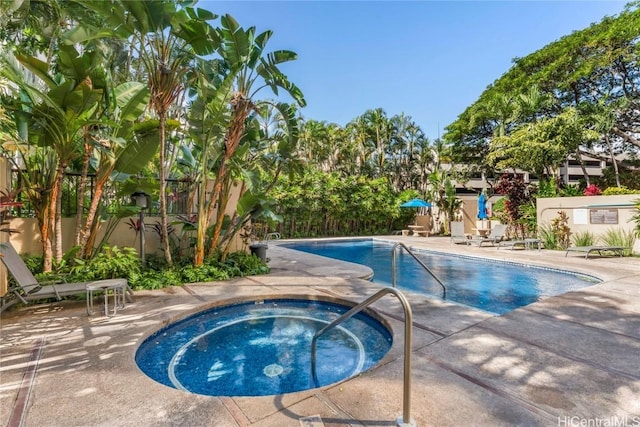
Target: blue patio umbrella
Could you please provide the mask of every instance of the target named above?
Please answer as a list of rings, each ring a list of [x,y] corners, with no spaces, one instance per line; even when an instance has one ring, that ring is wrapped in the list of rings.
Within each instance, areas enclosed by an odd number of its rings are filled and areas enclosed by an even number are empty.
[[[416,208],[425,207],[430,207],[433,205],[432,204],[423,200],[418,198],[415,198],[411,200],[404,203],[399,206],[402,207],[418,207]]]
[[[486,205],[486,198],[484,194],[485,193],[481,193],[478,199],[478,211],[477,218],[481,220],[483,220],[488,219]]]
[[[430,207],[433,205],[432,204],[423,200],[418,198],[414,198],[414,199],[408,201],[400,205],[400,207],[407,208],[423,208]],[[417,225],[417,216],[415,219]]]

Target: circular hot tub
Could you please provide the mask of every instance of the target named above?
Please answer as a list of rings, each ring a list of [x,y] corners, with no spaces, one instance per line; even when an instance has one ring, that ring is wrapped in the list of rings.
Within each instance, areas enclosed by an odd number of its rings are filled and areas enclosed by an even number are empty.
[[[274,395],[305,390],[334,383],[358,374],[372,367],[387,353],[392,343],[392,337],[388,327],[375,317],[362,312],[323,333],[317,340],[316,362],[313,368],[311,358],[311,342],[315,333],[349,310],[351,306],[335,302],[292,299],[273,299],[232,304],[209,309],[167,326],[154,333],[141,344],[136,353],[136,361],[141,370],[154,380],[171,387],[199,394],[215,396],[253,396]]]

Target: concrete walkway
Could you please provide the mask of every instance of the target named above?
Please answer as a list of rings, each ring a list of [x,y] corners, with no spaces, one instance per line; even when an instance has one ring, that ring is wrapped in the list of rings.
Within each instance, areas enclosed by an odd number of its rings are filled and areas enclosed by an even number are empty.
[[[389,295],[373,306],[393,327],[394,345],[378,366],[356,377],[334,385],[298,393],[266,397],[218,398],[189,394],[156,383],[138,370],[133,357],[139,343],[162,325],[208,306],[239,300],[294,295],[327,297],[359,302],[380,288],[360,278],[372,274],[368,268],[289,250],[272,244],[268,250],[272,272],[268,275],[136,293],[136,301],[111,318],[86,315],[84,301],[70,301],[21,308],[2,315],[0,346],[0,421],[7,426],[321,426],[393,426],[402,414],[403,313],[398,302]],[[553,297],[498,317],[448,302],[407,293],[414,312],[411,416],[418,426],[524,426],[640,425],[640,259],[633,258],[565,256],[563,252],[456,246],[446,238],[383,237],[383,241],[401,241],[412,247],[561,268],[600,277],[603,283],[557,297]]]

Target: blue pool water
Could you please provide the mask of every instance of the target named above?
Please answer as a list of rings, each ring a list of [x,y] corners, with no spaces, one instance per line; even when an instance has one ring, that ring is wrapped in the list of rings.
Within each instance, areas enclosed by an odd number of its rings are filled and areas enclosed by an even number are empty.
[[[445,285],[447,290],[446,299],[497,314],[502,314],[549,296],[557,295],[597,283],[597,279],[564,271],[482,259],[427,251],[413,250],[419,259],[424,262]],[[374,272],[373,281],[390,286],[392,281],[391,264],[391,256],[392,244],[369,239],[340,241],[304,241],[282,244],[282,246],[319,255],[366,265],[372,268]],[[442,287],[409,255],[398,247],[397,252],[397,270],[396,283],[398,288],[438,297],[442,297]]]
[[[136,363],[146,375],[165,385],[194,393],[215,396],[251,396],[274,395],[304,390],[330,384],[355,375],[372,367],[387,353],[392,343],[391,333],[378,320],[362,312],[323,334],[317,341],[316,374],[314,379],[311,369],[311,341],[315,333],[351,308],[335,303],[303,300],[281,299],[237,304],[214,308],[194,315],[161,329],[143,342],[136,352]]]

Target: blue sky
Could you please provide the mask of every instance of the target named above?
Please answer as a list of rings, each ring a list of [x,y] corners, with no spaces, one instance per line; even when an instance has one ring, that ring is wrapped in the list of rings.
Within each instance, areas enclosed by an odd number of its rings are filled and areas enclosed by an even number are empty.
[[[266,50],[289,49],[298,53],[298,60],[281,65],[281,70],[303,90],[308,106],[300,111],[305,118],[337,123],[343,126],[369,109],[383,108],[389,116],[402,113],[410,116],[432,140],[444,132],[444,128],[477,99],[484,89],[509,69],[513,58],[526,56],[565,35],[623,11],[625,1],[299,1],[200,0],[198,6],[219,14],[229,13],[244,27],[255,26],[259,32],[270,30],[274,32]],[[266,89],[260,96],[266,98],[273,97]]]

